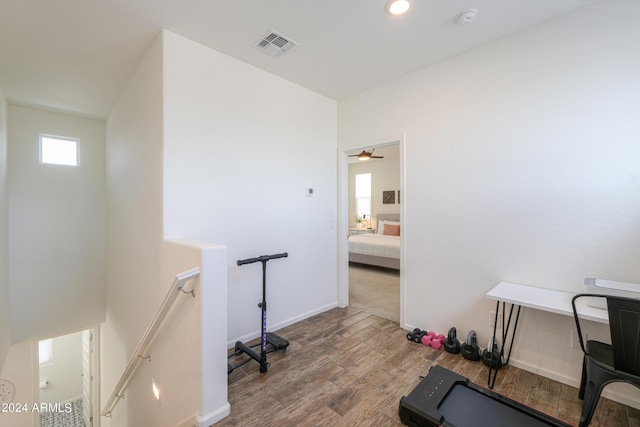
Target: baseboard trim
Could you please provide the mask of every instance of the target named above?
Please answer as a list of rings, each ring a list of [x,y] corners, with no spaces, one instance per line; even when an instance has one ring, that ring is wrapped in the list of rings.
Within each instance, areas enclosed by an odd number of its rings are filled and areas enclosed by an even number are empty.
[[[58,402],[62,405],[66,404],[67,403],[71,403],[77,400],[82,400],[82,395],[79,395],[61,402]]]
[[[513,366],[538,375],[554,380],[573,387],[579,388],[580,380],[556,371],[545,369],[533,364],[516,359],[511,358],[509,364]],[[640,409],[640,398],[605,388],[602,393],[602,396],[609,399],[628,406],[638,409]]]
[[[401,328],[408,331],[412,331],[417,328],[418,328],[417,326],[406,323],[402,324],[401,323]]]
[[[193,415],[176,425],[175,427],[197,427],[197,420],[196,422],[197,415]]]
[[[301,321],[334,308],[338,307],[338,301],[336,301],[326,305],[309,311],[269,326],[268,331],[276,331],[297,322]],[[228,341],[228,348],[234,348],[236,341],[246,342],[254,339],[260,337],[261,331],[257,330],[250,333]]]
[[[556,371],[545,369],[533,364],[516,359],[511,358],[509,364],[520,369],[545,377],[576,388],[579,388],[580,380]],[[602,393],[602,396],[614,401],[640,410],[640,398],[617,392],[617,391],[605,388]],[[410,331],[414,329],[414,325],[405,324],[403,328]]]
[[[197,424],[194,424],[194,426],[199,427],[209,427],[228,416],[230,413],[230,405],[227,401],[227,403],[213,412],[205,415],[196,415],[195,420]]]

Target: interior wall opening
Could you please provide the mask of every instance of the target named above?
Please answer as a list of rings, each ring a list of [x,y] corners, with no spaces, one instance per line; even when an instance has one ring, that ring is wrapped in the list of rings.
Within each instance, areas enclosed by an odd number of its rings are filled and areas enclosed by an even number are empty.
[[[403,324],[402,305],[403,288],[402,283],[401,255],[404,241],[402,233],[404,210],[402,206],[403,198],[403,150],[401,138],[350,150],[344,153],[344,161],[342,186],[342,197],[344,221],[347,230],[346,245],[343,251],[344,262],[341,263],[342,275],[342,285],[341,296],[345,305]]]
[[[96,403],[97,391],[95,338],[97,327],[69,334],[46,339],[38,341],[38,399],[39,405],[40,427],[53,427],[57,426],[74,427],[92,427],[97,425],[94,421],[94,407]]]

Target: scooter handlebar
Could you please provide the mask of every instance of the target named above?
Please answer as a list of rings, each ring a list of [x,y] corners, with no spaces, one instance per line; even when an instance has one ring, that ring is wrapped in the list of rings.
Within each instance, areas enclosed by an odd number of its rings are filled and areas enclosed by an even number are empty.
[[[253,258],[250,258],[241,260],[237,260],[237,265],[240,266],[246,264],[248,264],[258,262],[265,262],[272,259],[283,258],[288,257],[288,253],[284,253],[269,255],[265,255]]]

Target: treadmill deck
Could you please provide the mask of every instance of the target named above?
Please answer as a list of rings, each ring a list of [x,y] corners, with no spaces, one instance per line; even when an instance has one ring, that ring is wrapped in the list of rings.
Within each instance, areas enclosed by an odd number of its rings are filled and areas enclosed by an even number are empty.
[[[559,427],[570,427],[570,425],[513,400],[472,383],[466,378],[440,366],[436,365],[431,368],[429,373],[408,396],[400,398],[399,415],[402,422],[406,425],[412,426],[475,427],[546,427],[550,426]]]

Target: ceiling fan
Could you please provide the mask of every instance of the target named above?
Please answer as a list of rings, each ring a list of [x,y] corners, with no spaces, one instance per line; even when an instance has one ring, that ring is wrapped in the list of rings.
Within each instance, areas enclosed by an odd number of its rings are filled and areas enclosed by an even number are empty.
[[[381,159],[385,157],[383,156],[374,156],[373,153],[375,149],[373,149],[370,151],[363,150],[360,154],[357,154],[349,155],[349,157],[356,157],[359,159],[357,160],[365,161],[371,159]]]

